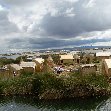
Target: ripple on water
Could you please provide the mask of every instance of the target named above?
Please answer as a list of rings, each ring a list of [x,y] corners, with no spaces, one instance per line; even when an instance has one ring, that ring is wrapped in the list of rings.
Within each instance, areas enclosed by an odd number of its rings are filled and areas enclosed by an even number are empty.
[[[109,98],[109,99],[105,101],[105,100],[99,104],[96,108],[96,111],[111,111],[111,98]]]
[[[41,111],[39,109],[35,107],[30,105],[23,104],[13,103],[15,102],[11,103],[13,102],[6,104],[2,104],[2,106],[0,106],[0,111]]]
[[[110,108],[111,110],[111,98],[107,99],[109,98],[100,98],[96,99],[94,98],[84,99],[86,100],[82,99],[74,99],[70,100],[48,101],[38,101],[37,99],[30,97],[6,97],[4,98],[0,98],[0,111],[111,111]]]

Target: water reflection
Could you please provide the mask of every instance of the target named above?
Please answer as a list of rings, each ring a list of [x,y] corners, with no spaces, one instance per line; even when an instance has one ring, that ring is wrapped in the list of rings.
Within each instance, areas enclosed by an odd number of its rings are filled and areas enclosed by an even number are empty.
[[[108,99],[107,97],[99,98],[82,99],[65,100],[51,101],[40,101],[34,98],[28,96],[26,97],[0,97],[0,111],[111,111],[111,98]]]
[[[109,98],[109,99],[103,102],[96,107],[96,111],[111,111],[111,98]]]
[[[48,101],[42,101],[44,100],[39,101],[38,99],[27,96],[28,97],[22,97],[18,96],[20,97],[1,97],[0,100],[0,111],[111,111],[111,98],[108,99],[107,97],[102,98],[98,98],[82,99],[65,100]]]

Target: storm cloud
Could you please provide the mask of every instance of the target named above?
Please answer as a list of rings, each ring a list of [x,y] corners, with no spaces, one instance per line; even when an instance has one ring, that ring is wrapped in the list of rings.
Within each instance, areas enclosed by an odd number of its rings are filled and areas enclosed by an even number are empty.
[[[109,0],[55,0],[57,1],[51,0],[0,0],[0,40],[1,42],[0,47],[11,48],[35,48],[40,49],[58,47],[78,46],[85,45],[89,44],[90,45],[101,43],[106,43],[111,46],[111,16],[110,12],[111,8],[111,1]]]

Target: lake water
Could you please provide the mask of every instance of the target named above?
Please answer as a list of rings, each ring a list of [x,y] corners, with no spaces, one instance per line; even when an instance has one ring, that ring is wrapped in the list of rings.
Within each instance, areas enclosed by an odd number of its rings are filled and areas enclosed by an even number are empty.
[[[4,57],[8,59],[15,59],[20,56],[22,55],[17,55],[5,56],[0,55],[0,58],[4,58]]]
[[[0,97],[0,111],[111,111],[111,98],[103,97],[105,98],[98,98],[82,99],[65,100],[49,101],[40,101],[32,97]]]

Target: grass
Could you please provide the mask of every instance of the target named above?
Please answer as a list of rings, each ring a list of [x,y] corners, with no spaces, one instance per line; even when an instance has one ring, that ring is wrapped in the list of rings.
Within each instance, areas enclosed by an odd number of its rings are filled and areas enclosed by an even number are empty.
[[[47,96],[44,94],[48,94],[47,95],[51,93],[53,96],[53,92],[54,94],[58,94],[57,96],[62,93],[64,97],[73,97],[73,95],[75,96],[79,94],[79,95],[88,94],[88,90],[90,94],[92,90],[90,89],[94,88],[101,89],[111,90],[111,87],[109,87],[109,82],[108,84],[106,77],[105,79],[104,75],[97,75],[93,74],[85,76],[80,75],[82,74],[76,73],[70,73],[68,77],[64,76],[58,77],[54,74],[52,73],[39,73],[37,74],[23,74],[19,77],[6,80],[0,80],[0,94],[7,95],[25,95],[27,94],[36,95],[37,97],[42,95],[43,96]]]

